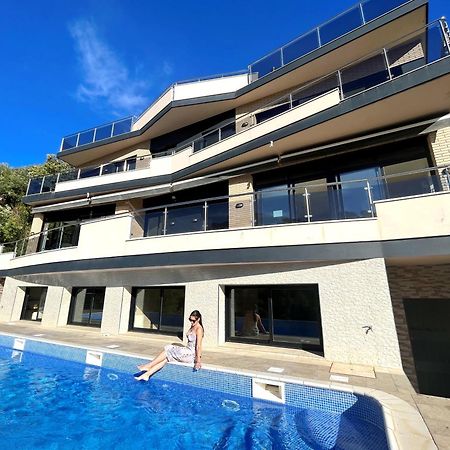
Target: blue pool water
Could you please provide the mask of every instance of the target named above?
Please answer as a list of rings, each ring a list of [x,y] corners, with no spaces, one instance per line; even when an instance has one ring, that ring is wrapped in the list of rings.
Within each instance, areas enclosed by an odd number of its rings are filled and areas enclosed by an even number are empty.
[[[384,430],[351,414],[339,414],[324,410],[296,408],[154,379],[147,383],[135,381],[130,374],[104,368],[100,369],[54,358],[0,347],[0,445],[2,449],[226,449],[308,449],[377,450],[388,449]]]

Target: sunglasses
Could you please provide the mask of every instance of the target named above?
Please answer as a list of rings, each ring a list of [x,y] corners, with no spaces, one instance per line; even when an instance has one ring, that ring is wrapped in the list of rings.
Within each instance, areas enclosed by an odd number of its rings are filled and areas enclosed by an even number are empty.
[[[189,321],[191,322],[195,322],[199,319],[191,319],[190,317]]]

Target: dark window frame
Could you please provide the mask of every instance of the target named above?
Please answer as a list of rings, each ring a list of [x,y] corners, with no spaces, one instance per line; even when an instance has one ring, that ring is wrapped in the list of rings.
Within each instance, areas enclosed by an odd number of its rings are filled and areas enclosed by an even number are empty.
[[[102,286],[75,286],[77,287],[72,287],[70,307],[69,309],[68,324],[71,325],[90,327],[97,328],[101,328],[103,317],[104,307],[105,301],[106,287]],[[76,290],[87,289],[96,290],[103,289],[103,297],[102,318],[99,324],[91,323],[77,322],[73,320],[73,315],[75,310]],[[89,321],[92,313],[92,302],[90,308],[90,312]]]

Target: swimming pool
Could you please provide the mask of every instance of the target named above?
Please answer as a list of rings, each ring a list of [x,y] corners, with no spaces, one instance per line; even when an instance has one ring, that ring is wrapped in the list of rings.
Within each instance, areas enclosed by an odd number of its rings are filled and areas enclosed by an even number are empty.
[[[137,383],[123,367],[133,368],[134,364],[117,355],[110,355],[110,366],[122,365],[122,369],[90,366],[77,362],[0,346],[0,438],[3,448],[28,449],[132,449],[140,448],[163,449],[171,448],[180,449],[375,449],[388,449],[380,408],[368,397],[288,383],[285,387],[286,404],[251,399],[248,381],[241,375],[203,370],[195,374],[186,367],[170,365],[149,383]],[[54,353],[58,350],[75,356],[83,349],[69,348],[27,341],[28,346]],[[192,385],[182,383],[183,379]]]

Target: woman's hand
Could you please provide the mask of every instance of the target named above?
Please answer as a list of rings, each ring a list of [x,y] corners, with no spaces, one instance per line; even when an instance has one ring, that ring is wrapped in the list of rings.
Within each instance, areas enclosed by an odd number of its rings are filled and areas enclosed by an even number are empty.
[[[201,363],[201,361],[196,361],[194,364],[194,370],[200,370],[202,366]]]

